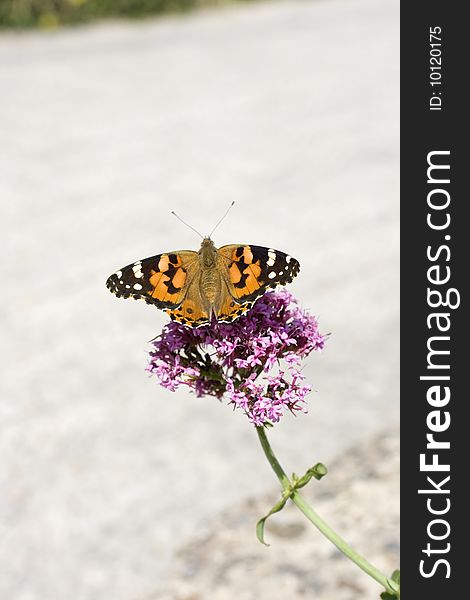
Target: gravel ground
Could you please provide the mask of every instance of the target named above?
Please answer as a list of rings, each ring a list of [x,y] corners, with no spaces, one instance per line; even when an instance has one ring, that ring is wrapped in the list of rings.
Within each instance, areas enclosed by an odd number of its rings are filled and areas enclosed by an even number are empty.
[[[247,419],[215,401],[162,391],[145,374],[147,341],[158,333],[166,318],[147,304],[116,300],[104,287],[105,278],[120,266],[157,252],[199,247],[198,237],[168,214],[174,209],[205,234],[232,200],[238,202],[214,236],[215,244],[252,243],[285,250],[300,260],[303,269],[290,289],[320,318],[321,328],[333,334],[323,354],[310,357],[304,372],[314,387],[308,416],[288,417],[272,431],[271,440],[286,470],[300,472],[318,460],[339,465],[352,448],[397,425],[398,413],[398,4],[396,0],[334,0],[315,2],[297,0],[236,6],[177,18],[105,24],[50,33],[3,34],[0,38],[0,182],[3,293],[1,297],[2,361],[0,420],[0,598],[11,600],[150,600],[177,588],[179,552],[193,541],[201,523],[220,531],[219,517],[249,501],[276,497],[276,486]],[[397,509],[397,489],[384,483],[379,492]],[[336,579],[341,576],[322,553],[322,567]],[[376,471],[380,457],[371,452],[364,457]],[[353,534],[359,542],[372,534],[366,526]],[[197,598],[219,598],[199,586]],[[238,526],[253,535],[251,517]],[[260,578],[259,571],[247,570],[242,577]],[[357,598],[376,598],[363,587]],[[354,516],[363,495],[352,498]],[[307,556],[299,543],[297,565]]]

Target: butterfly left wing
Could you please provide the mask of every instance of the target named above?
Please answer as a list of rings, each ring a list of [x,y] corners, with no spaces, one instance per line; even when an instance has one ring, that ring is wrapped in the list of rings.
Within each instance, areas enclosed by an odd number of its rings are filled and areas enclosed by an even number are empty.
[[[109,277],[106,283],[108,289],[118,297],[141,299],[160,308],[174,308],[179,306],[183,301],[196,269],[198,253],[193,251],[181,251],[161,254],[138,261],[121,269]]]
[[[300,270],[298,261],[285,253],[271,248],[249,245],[225,245],[218,250],[221,271],[225,274],[226,281],[230,294],[237,304],[242,304],[253,301],[270,288],[290,283]]]

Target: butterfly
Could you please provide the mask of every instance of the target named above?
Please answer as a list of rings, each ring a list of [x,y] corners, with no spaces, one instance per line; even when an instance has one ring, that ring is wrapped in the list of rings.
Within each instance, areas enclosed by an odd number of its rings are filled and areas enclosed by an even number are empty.
[[[118,297],[141,299],[162,309],[175,321],[191,327],[197,327],[211,322],[213,318],[220,322],[231,322],[248,311],[256,299],[270,288],[291,282],[300,270],[299,262],[283,252],[262,246],[230,244],[217,249],[210,237],[204,237],[199,251],[186,250],[160,254],[138,261],[121,269],[109,277],[106,283],[108,289]]]

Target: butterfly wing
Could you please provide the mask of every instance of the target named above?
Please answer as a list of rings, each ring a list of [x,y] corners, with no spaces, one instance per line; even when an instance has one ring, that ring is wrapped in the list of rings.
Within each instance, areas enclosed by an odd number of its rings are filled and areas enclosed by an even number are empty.
[[[141,299],[160,308],[174,308],[179,306],[183,301],[196,271],[198,263],[198,253],[193,251],[180,251],[178,252],[161,254],[138,261],[121,269],[109,277],[106,283],[108,289],[118,297]]]
[[[253,301],[268,289],[291,282],[298,273],[300,268],[299,262],[295,259],[283,252],[266,247],[247,245],[225,245],[218,250],[221,271],[225,273],[227,285],[231,296],[238,304]]]

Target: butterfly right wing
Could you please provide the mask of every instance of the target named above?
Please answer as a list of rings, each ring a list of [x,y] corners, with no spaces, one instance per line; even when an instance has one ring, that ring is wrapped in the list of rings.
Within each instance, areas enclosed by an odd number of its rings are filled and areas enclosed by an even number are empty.
[[[252,245],[232,245],[221,246],[218,251],[221,271],[226,273],[226,280],[230,294],[237,303],[241,304],[245,302],[253,301],[263,294],[270,288],[290,283],[299,272],[300,266],[298,261],[285,253],[271,248]]]
[[[106,284],[109,290],[117,296],[125,298],[143,299],[148,303],[163,309],[167,308],[173,309],[181,305],[186,295],[189,286],[197,270],[198,264],[198,253],[194,251],[181,251],[161,254],[141,260],[122,268],[108,278]]]

